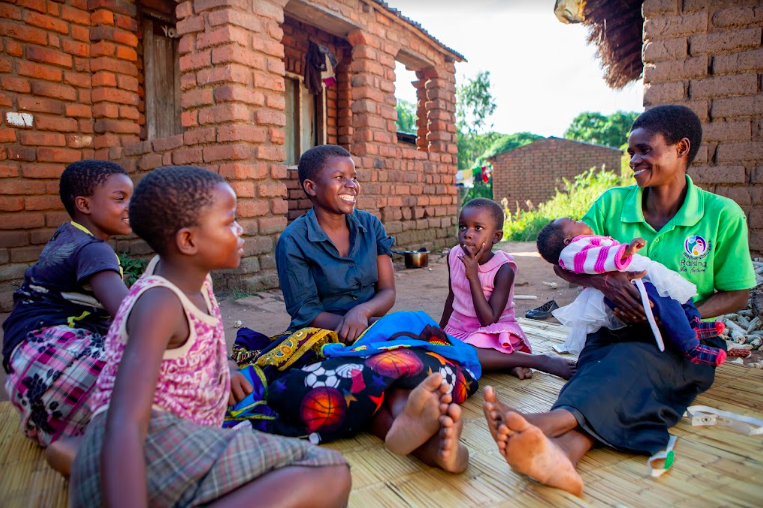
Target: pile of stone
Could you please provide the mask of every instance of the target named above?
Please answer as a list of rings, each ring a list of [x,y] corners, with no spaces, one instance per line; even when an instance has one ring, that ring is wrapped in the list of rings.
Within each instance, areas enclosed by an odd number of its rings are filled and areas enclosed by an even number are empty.
[[[746,350],[750,352],[749,356],[755,351],[763,353],[763,258],[754,258],[753,263],[756,276],[756,286],[752,291],[746,308],[735,313],[725,315],[718,318],[725,324],[726,328],[724,333],[730,351],[737,350],[729,356],[745,356],[745,352],[740,350]],[[745,362],[745,366],[763,368],[763,361]]]

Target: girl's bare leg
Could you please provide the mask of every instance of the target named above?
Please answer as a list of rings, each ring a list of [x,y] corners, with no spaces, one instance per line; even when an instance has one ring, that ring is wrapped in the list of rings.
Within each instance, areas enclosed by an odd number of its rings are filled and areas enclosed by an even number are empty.
[[[527,369],[532,368],[568,379],[574,375],[576,368],[576,361],[549,355],[534,355],[518,351],[508,354],[493,349],[481,348],[476,348],[478,359],[484,371],[491,371],[508,372],[522,379],[532,376],[527,374]]]
[[[46,462],[56,471],[66,477],[70,475],[71,471],[71,467],[83,439],[82,435],[77,437],[70,437],[62,438],[52,443],[46,448],[45,455]]]
[[[297,507],[313,508],[318,507],[339,507],[346,506],[351,488],[351,475],[348,467],[344,465],[321,467],[305,467],[291,466],[269,472],[212,503],[215,508],[228,507],[237,507],[248,508],[254,505],[262,506]]]

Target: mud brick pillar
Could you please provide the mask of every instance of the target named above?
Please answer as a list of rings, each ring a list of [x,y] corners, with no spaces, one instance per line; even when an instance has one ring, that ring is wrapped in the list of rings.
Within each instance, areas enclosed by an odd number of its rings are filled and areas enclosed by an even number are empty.
[[[352,102],[352,144],[350,150],[355,157],[361,181],[367,184],[372,184],[387,176],[386,171],[389,161],[384,157],[395,156],[393,148],[396,144],[396,101],[394,96],[395,66],[394,56],[399,48],[367,31],[356,30],[348,34],[348,39],[352,47],[352,62],[350,66]],[[402,203],[401,197],[384,195],[380,193],[363,193],[359,199],[358,208],[375,213],[380,209],[388,206],[399,207]]]
[[[111,149],[118,151],[120,147],[139,141],[140,126],[137,121],[141,116],[138,108],[140,103],[137,62],[138,58],[137,52],[138,38],[137,8],[134,2],[118,0],[87,0],[87,7],[91,14],[90,41],[90,71],[92,75],[92,105],[95,157],[108,160]]]
[[[457,166],[457,151],[455,113],[455,64],[448,62],[442,67],[430,67],[416,73],[420,80],[426,79],[425,87],[427,100],[425,104],[427,129],[426,139],[428,143],[429,161],[433,163],[428,168],[425,184],[430,188],[434,184],[435,192],[430,198],[430,203],[433,207],[432,225],[436,225],[437,219],[449,222],[447,218],[454,218],[456,214],[457,190],[455,183],[455,174]]]
[[[416,71],[417,80],[411,83],[416,90],[417,102],[417,137],[416,142],[418,150],[427,151],[429,143],[427,139],[428,129],[428,124],[426,104],[427,100],[425,86],[428,79],[425,72],[420,71]]]
[[[183,140],[185,146],[172,152],[172,163],[201,165],[218,172],[228,180],[238,197],[238,218],[244,229],[245,253],[239,269],[223,275],[225,287],[255,291],[278,286],[273,254],[276,237],[286,227],[288,210],[283,126],[285,122],[284,48],[281,42],[284,0],[193,0],[180,3],[177,8],[177,30],[180,35]]]

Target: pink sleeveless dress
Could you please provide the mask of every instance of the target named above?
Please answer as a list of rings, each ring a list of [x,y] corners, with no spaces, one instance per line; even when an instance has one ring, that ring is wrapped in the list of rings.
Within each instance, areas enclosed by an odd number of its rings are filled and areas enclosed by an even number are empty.
[[[152,275],[159,258],[155,257],[148,266],[145,273],[132,287],[118,310],[105,341],[105,365],[98,379],[96,391],[90,402],[93,414],[99,413],[106,409],[112,394],[119,364],[124,352],[128,337],[126,327],[128,317],[137,299],[149,288],[164,287],[174,292],[182,304],[190,329],[188,340],[179,348],[169,349],[164,353],[153,402],[153,408],[171,413],[183,419],[200,425],[221,427],[227,406],[230,390],[230,372],[228,367],[223,327],[219,309],[212,288],[211,277],[207,277],[202,290],[208,313],[197,308],[180,289],[163,277]]]
[[[516,320],[514,310],[514,286],[510,290],[507,305],[497,322],[486,326],[480,324],[472,299],[470,285],[465,273],[465,267],[459,258],[465,254],[460,246],[457,245],[451,249],[448,260],[450,268],[450,283],[454,295],[453,311],[445,328],[445,332],[467,343],[479,348],[494,349],[507,354],[519,351],[530,353],[532,348],[522,329]],[[516,274],[517,268],[512,256],[502,251],[495,251],[493,256],[487,263],[478,266],[478,276],[485,298],[489,299],[493,292],[495,276],[502,265],[509,264]]]

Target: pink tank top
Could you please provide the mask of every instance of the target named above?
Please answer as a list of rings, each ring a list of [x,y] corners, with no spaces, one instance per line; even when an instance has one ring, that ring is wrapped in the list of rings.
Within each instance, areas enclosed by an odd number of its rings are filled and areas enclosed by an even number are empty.
[[[514,286],[510,288],[507,304],[497,322],[486,327],[481,325],[477,316],[471,294],[470,284],[465,273],[465,267],[459,258],[465,254],[459,244],[451,249],[448,260],[450,269],[450,282],[454,297],[452,306],[453,310],[448,325],[447,331],[462,340],[468,337],[471,333],[486,331],[492,333],[507,332],[517,336],[527,343],[526,337],[521,327],[516,321],[514,310]],[[509,264],[516,274],[517,266],[512,256],[505,252],[496,249],[492,258],[487,263],[478,266],[478,277],[485,298],[489,299],[494,289],[495,276],[500,268],[505,264]]]
[[[156,287],[164,287],[173,291],[181,302],[188,321],[190,330],[188,340],[179,348],[169,349],[164,353],[153,401],[153,408],[173,413],[184,419],[206,426],[221,426],[227,406],[230,390],[230,377],[221,315],[212,288],[211,278],[207,276],[202,291],[209,313],[199,310],[180,289],[163,277],[152,275],[158,260],[158,256],[151,261],[144,274],[132,287],[121,305],[105,339],[105,365],[97,380],[96,391],[90,401],[93,414],[106,410],[112,394],[119,364],[124,352],[128,336],[126,330],[127,319],[136,301],[146,290]]]

